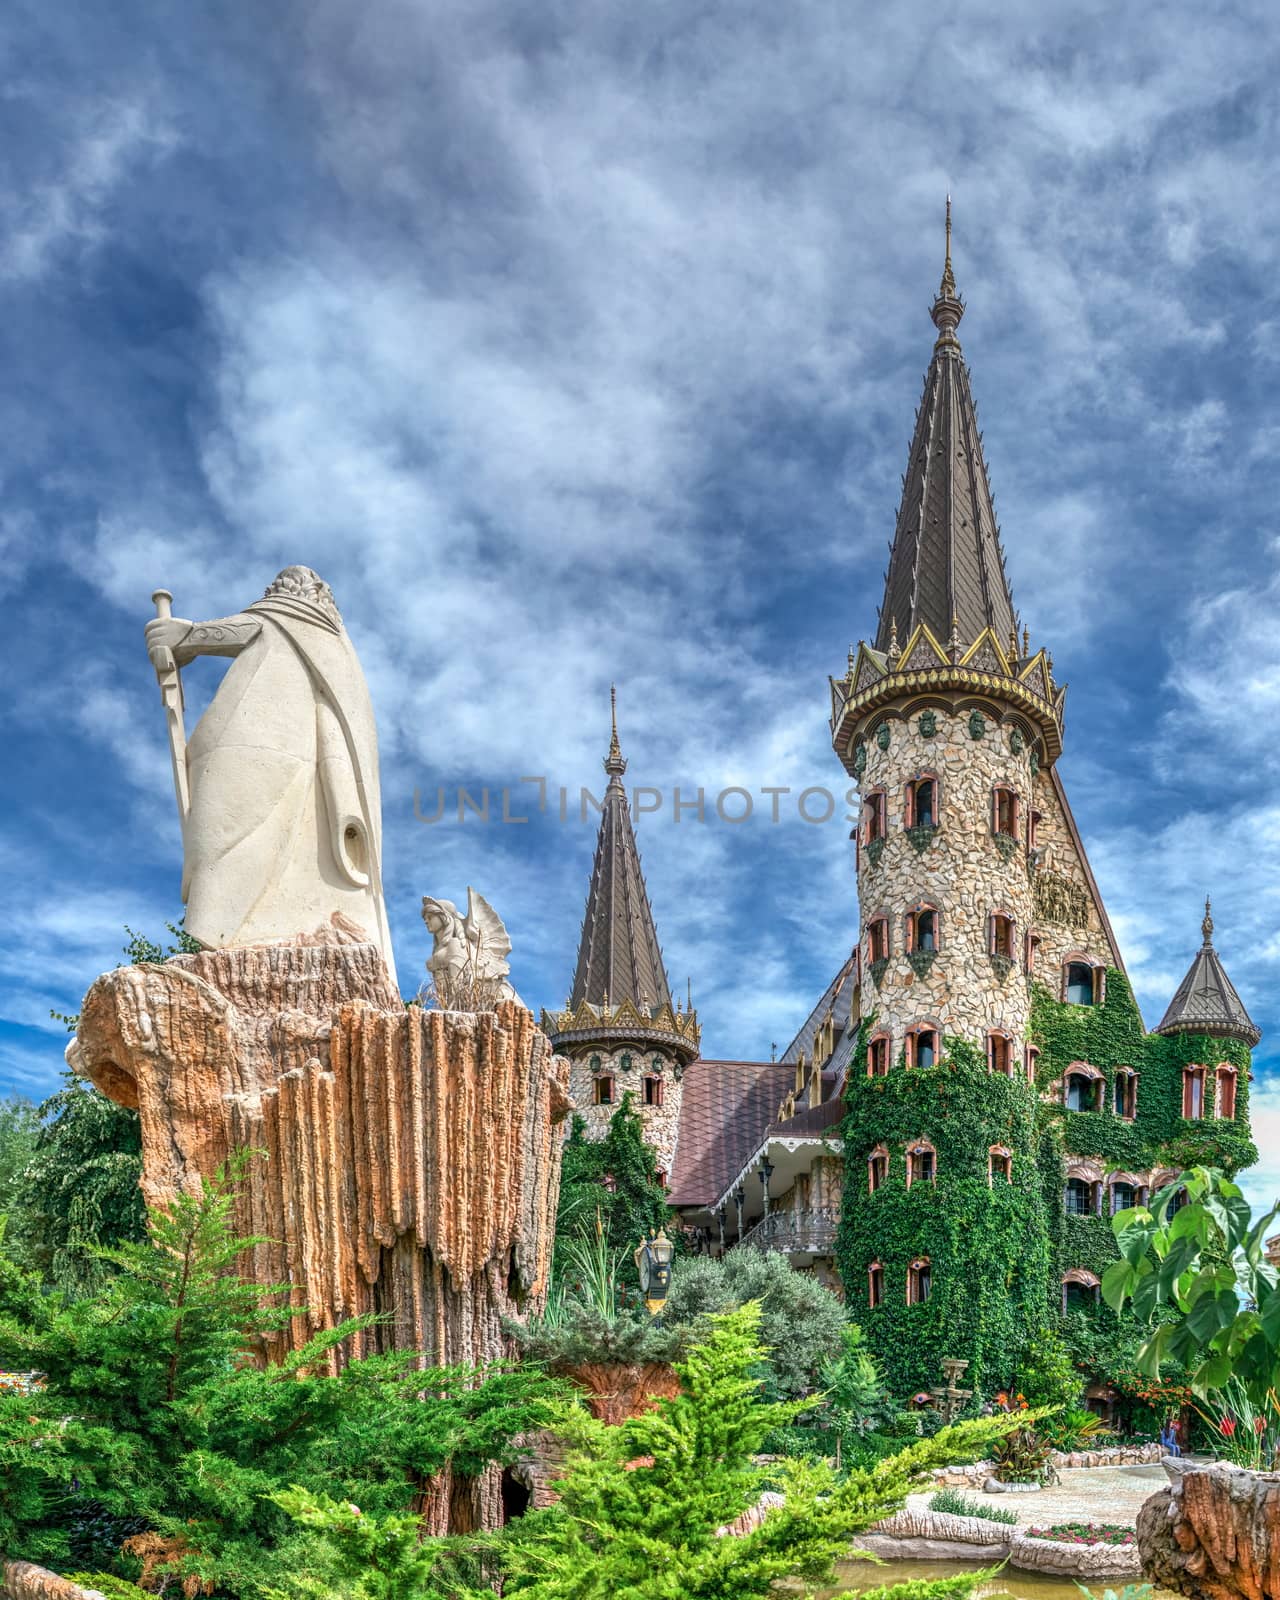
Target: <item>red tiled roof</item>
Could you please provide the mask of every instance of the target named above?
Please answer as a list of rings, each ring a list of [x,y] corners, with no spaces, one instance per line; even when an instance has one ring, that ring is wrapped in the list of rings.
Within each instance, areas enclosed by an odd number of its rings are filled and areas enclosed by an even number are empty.
[[[713,1206],[746,1163],[777,1114],[779,1104],[794,1082],[794,1066],[779,1062],[714,1061],[698,1059],[684,1073],[677,1149],[668,1199],[676,1207],[708,1207]]]

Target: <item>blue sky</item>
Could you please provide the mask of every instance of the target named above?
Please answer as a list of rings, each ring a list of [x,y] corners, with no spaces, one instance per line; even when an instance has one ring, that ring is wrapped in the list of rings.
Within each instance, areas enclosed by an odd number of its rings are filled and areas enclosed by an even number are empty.
[[[844,785],[828,743],[826,678],[873,625],[940,273],[942,196],[953,192],[963,328],[1017,605],[1071,687],[1062,771],[1150,1025],[1194,953],[1204,893],[1213,892],[1220,950],[1266,1037],[1258,1058],[1259,1197],[1279,1189],[1280,885],[1280,582],[1275,32],[1262,5],[1132,12],[1077,2],[861,9],[813,0],[717,4],[346,3],[38,5],[13,0],[0,27],[0,586],[5,608],[0,1087],[39,1096],[57,1082],[63,1038],[48,1009],[69,1010],[133,928],[154,931],[179,914],[179,841],[160,706],[140,635],[158,584],[198,619],[239,610],[288,562],[310,563],[331,582],[366,667],[380,724],[389,894],[402,984],[416,983],[429,948],[419,898],[486,892],[512,928],[515,983],[534,1005],[559,1003],[569,986],[595,830],[588,822],[416,823],[412,791],[512,783],[527,774],[598,790],[613,678],[631,781],[664,788]],[[670,803],[638,831],[671,978],[691,978],[708,1054],[757,1056],[787,1039],[853,939],[856,915],[847,828],[758,813],[745,825],[673,820]],[[221,672],[207,661],[188,674],[193,715]]]

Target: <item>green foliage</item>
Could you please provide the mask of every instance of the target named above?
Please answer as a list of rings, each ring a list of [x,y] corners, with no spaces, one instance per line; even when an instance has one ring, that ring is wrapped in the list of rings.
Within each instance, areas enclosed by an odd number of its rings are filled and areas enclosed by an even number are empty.
[[[1080,1400],[1082,1388],[1081,1377],[1066,1341],[1054,1330],[1046,1330],[1024,1353],[1017,1366],[1015,1388],[1031,1406],[1072,1407]]]
[[[1051,1447],[1047,1438],[1037,1427],[1025,1425],[1017,1427],[998,1442],[992,1456],[995,1466],[995,1476],[1003,1482],[1042,1482],[1048,1465]]]
[[[1098,1447],[1114,1437],[1098,1414],[1085,1408],[1071,1407],[1045,1420],[1039,1428],[1046,1440],[1053,1448],[1065,1452]]]
[[[862,1327],[894,1393],[908,1395],[941,1381],[940,1361],[952,1356],[970,1360],[964,1386],[983,1391],[1007,1382],[1024,1347],[1049,1321],[1052,1255],[1042,1179],[1037,1164],[1036,1099],[1023,1079],[990,1075],[980,1052],[962,1040],[947,1038],[944,1059],[934,1068],[895,1071],[884,1077],[851,1076],[846,1092],[844,1205],[837,1252],[850,1310]],[[905,1145],[925,1136],[937,1150],[936,1182],[906,1185]],[[922,1255],[931,1263],[932,1294],[925,1304],[906,1304],[907,1268]],[[890,1152],[889,1176],[875,1193],[868,1193],[867,1164],[872,1149],[882,1142]],[[988,1149],[998,1143],[1013,1153],[1013,1179],[989,1182]],[[869,1305],[867,1269],[874,1260],[883,1268],[884,1298],[877,1308]]]
[[[696,1333],[705,1332],[709,1319],[753,1302],[760,1306],[760,1338],[767,1351],[761,1371],[767,1399],[790,1399],[812,1394],[824,1385],[823,1364],[839,1361],[849,1348],[843,1343],[847,1316],[839,1300],[811,1274],[796,1271],[782,1254],[739,1248],[721,1258],[691,1257],[677,1262],[663,1316],[664,1327]]]
[[[1103,1277],[1102,1293],[1116,1310],[1130,1302],[1138,1316],[1149,1321],[1162,1306],[1173,1313],[1140,1348],[1138,1370],[1158,1378],[1162,1362],[1169,1357],[1186,1365],[1192,1391],[1203,1399],[1229,1388],[1248,1402],[1253,1417],[1261,1419],[1271,1461],[1280,1461],[1280,1289],[1275,1268],[1265,1258],[1265,1239],[1280,1212],[1279,1204],[1256,1221],[1238,1186],[1218,1170],[1193,1167],[1152,1197],[1150,1205],[1119,1212],[1112,1223],[1120,1255]],[[1175,1212],[1173,1205],[1180,1189],[1188,1202]]]
[[[856,1534],[900,1507],[909,1489],[934,1466],[987,1446],[1008,1424],[1007,1418],[972,1422],[911,1446],[896,1457],[838,1479],[825,1464],[801,1461],[774,1464],[786,1498],[754,1530],[736,1539],[716,1538],[716,1529],[733,1521],[758,1500],[763,1472],[752,1460],[767,1435],[797,1413],[796,1403],[766,1403],[761,1394],[760,1307],[749,1305],[713,1319],[706,1342],[694,1347],[679,1367],[683,1392],[653,1412],[610,1429],[585,1419],[578,1450],[569,1458],[557,1505],[530,1514],[509,1529],[504,1595],[548,1600],[747,1600],[768,1595],[779,1578],[830,1582],[833,1561],[846,1555]]]
[[[1154,1586],[1148,1583],[1130,1583],[1123,1585],[1119,1591],[1107,1587],[1099,1598],[1097,1592],[1077,1582],[1076,1586],[1087,1600],[1149,1600],[1154,1593]]]
[[[1230,1175],[1258,1159],[1249,1133],[1247,1083],[1250,1052],[1242,1043],[1193,1035],[1148,1035],[1124,974],[1110,968],[1101,1006],[1065,1005],[1034,984],[1027,1040],[1040,1050],[1036,1086],[990,1076],[974,1047],[947,1039],[947,1060],[923,1073],[901,1069],[885,1078],[852,1077],[846,1091],[844,1216],[837,1254],[850,1305],[899,1394],[931,1387],[945,1355],[970,1360],[965,1382],[982,1391],[1007,1383],[1038,1352],[1048,1329],[1060,1331],[1078,1375],[1060,1386],[1059,1402],[1076,1400],[1084,1374],[1105,1377],[1131,1362],[1137,1345],[1133,1321],[1106,1304],[1062,1313],[1059,1286],[1066,1270],[1083,1267],[1101,1278],[1117,1257],[1108,1218],[1066,1216],[1064,1151],[1098,1160],[1107,1169],[1147,1172],[1157,1167],[1217,1166]],[[1070,1112],[1052,1095],[1074,1061],[1087,1061],[1102,1073],[1101,1110]],[[905,1185],[904,1145],[920,1136],[931,1139],[938,1151],[936,1183],[918,1194]],[[1182,1069],[1191,1062],[1207,1066],[1205,1119],[1182,1118]],[[1235,1118],[1215,1119],[1213,1066],[1224,1060],[1238,1068]],[[919,1255],[931,1261],[932,1293],[926,1305],[905,1305],[906,1268]],[[1140,1074],[1135,1118],[1114,1114],[1115,1074],[1123,1066]],[[986,1156],[993,1142],[1013,1150],[1014,1184],[986,1186]],[[870,1149],[883,1142],[890,1152],[890,1179],[873,1195],[868,1192],[866,1164]],[[867,1267],[878,1259],[884,1271],[884,1302],[873,1310],[867,1305]]]
[[[1017,1515],[1003,1508],[989,1506],[984,1502],[972,1498],[953,1488],[943,1488],[931,1496],[927,1506],[931,1511],[957,1516],[974,1517],[1001,1524],[1016,1526],[1018,1522]]]
[[[15,1176],[10,1190],[8,1244],[13,1254],[38,1273],[44,1284],[72,1295],[93,1293],[111,1273],[110,1263],[97,1252],[144,1239],[147,1217],[139,1186],[141,1171],[141,1137],[137,1112],[115,1104],[83,1080],[68,1071],[62,1087],[38,1107],[39,1128],[24,1167]]]
[[[105,1596],[107,1600],[154,1600],[154,1596],[128,1580],[106,1572],[78,1572],[67,1575],[71,1581],[87,1589],[96,1590]]]
[[[423,1539],[418,1518],[411,1514],[366,1515],[358,1506],[299,1488],[274,1492],[270,1498],[301,1525],[319,1534],[329,1554],[325,1576],[292,1575],[288,1589],[267,1589],[263,1600],[418,1600],[492,1600],[493,1590],[484,1581],[484,1558],[497,1550],[499,1541],[492,1535]]]
[[[630,1285],[639,1284],[633,1253],[642,1238],[665,1226],[674,1240],[679,1234],[671,1228],[673,1214],[658,1179],[654,1154],[643,1138],[641,1117],[632,1109],[632,1093],[626,1092],[614,1114],[604,1140],[588,1140],[584,1120],[575,1116],[564,1149],[552,1280],[559,1282],[573,1266],[569,1254],[573,1240],[594,1237],[599,1226],[610,1252],[617,1258],[621,1280]]]
[[[369,1357],[328,1374],[329,1352],[358,1324],[345,1324],[319,1335],[281,1365],[263,1368],[250,1359],[262,1335],[279,1326],[289,1311],[234,1270],[251,1243],[231,1230],[235,1168],[196,1196],[181,1196],[167,1212],[153,1213],[147,1242],[111,1252],[117,1272],[94,1297],[34,1293],[31,1275],[0,1255],[0,1366],[44,1374],[44,1387],[0,1397],[0,1549],[57,1567],[111,1565],[122,1536],[146,1529],[180,1543],[176,1566],[185,1577],[216,1582],[221,1594],[260,1597],[287,1572],[314,1573],[319,1535],[294,1522],[270,1496],[291,1486],[352,1500],[372,1516],[408,1515],[425,1477],[449,1465],[458,1479],[477,1475],[490,1460],[509,1465],[518,1456],[514,1438],[554,1424],[566,1405],[559,1385],[536,1372],[499,1366],[478,1375],[466,1368],[421,1372],[413,1352]]]

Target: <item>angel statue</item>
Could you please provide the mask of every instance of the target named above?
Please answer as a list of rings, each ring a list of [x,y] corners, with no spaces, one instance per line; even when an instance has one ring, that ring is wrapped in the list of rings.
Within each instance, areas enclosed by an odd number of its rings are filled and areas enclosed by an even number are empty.
[[[468,885],[468,909],[464,918],[454,902],[427,896],[423,898],[422,917],[434,940],[433,953],[426,963],[437,1001],[443,1009],[474,1011],[491,1009],[504,999],[523,1004],[508,980],[511,940],[500,917],[485,898]]]

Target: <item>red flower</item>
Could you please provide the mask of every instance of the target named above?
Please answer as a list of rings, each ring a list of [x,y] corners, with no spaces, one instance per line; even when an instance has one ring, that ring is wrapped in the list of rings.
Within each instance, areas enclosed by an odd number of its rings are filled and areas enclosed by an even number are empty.
[[[1255,1418],[1254,1423],[1254,1430],[1256,1435],[1260,1437],[1265,1432],[1267,1425],[1266,1417],[1260,1416]]]
[[[1220,1433],[1226,1438],[1231,1438],[1235,1433],[1237,1426],[1236,1420],[1228,1416],[1224,1416],[1220,1421],[1218,1425]]]

